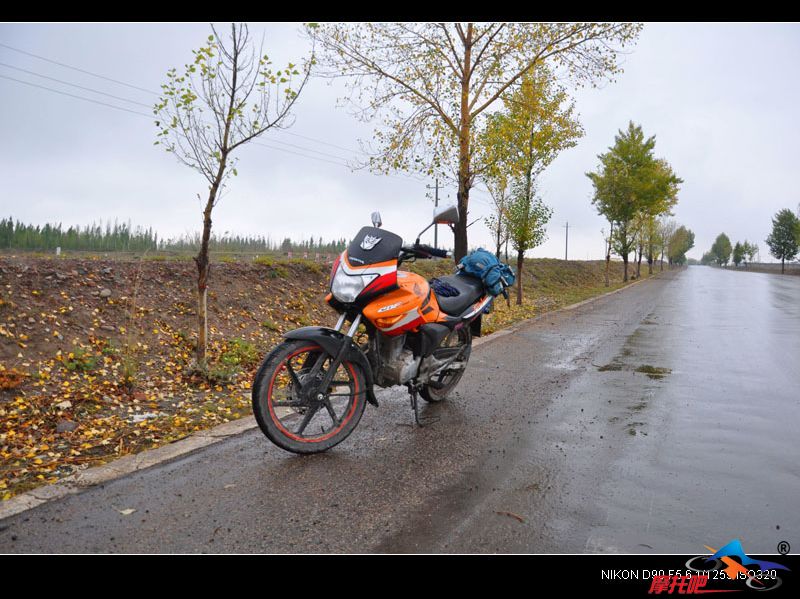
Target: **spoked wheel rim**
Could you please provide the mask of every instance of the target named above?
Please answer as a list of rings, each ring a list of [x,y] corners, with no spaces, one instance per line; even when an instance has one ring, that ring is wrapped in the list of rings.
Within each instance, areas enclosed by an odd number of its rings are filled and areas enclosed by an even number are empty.
[[[295,441],[306,443],[317,443],[327,440],[341,432],[352,418],[356,411],[360,389],[357,375],[352,364],[348,362],[339,365],[327,390],[318,389],[318,384],[328,369],[333,358],[326,354],[316,345],[309,345],[292,351],[273,372],[267,390],[267,404],[270,417],[277,428],[287,437]],[[314,366],[320,357],[324,360],[315,377]]]

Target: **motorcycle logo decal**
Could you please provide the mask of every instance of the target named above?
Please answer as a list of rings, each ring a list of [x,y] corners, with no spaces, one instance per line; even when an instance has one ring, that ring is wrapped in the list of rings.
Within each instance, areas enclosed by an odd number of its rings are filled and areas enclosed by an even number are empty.
[[[382,238],[369,235],[366,235],[362,241],[360,245],[363,250],[368,251],[372,249],[380,242]]]
[[[397,302],[392,304],[391,304],[378,309],[377,311],[378,313],[382,313],[391,310],[400,306],[403,302]]]

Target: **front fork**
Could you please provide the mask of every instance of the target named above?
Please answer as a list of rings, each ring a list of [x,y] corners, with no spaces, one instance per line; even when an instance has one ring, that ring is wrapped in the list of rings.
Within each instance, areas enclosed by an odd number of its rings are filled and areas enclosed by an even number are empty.
[[[339,349],[320,383],[317,397],[318,401],[323,399],[322,389],[328,389],[334,375],[347,353],[349,343],[346,341],[340,345]],[[310,373],[310,380],[313,380],[319,373],[326,358],[326,356],[323,352],[317,359]],[[352,322],[345,336],[351,341],[360,324],[362,317],[360,312]],[[342,329],[346,319],[346,314],[342,313],[338,321],[335,329],[337,332]]]

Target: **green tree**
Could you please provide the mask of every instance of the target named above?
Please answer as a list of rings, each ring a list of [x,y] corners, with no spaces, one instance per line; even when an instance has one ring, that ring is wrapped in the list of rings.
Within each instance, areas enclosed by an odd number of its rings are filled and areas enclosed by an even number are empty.
[[[747,257],[746,267],[750,263],[752,263],[755,257],[759,250],[758,245],[754,243],[752,244],[746,241],[744,243],[744,250]]]
[[[273,128],[283,128],[289,125],[288,117],[306,82],[313,59],[313,53],[303,76],[291,62],[284,68],[276,70],[262,48],[256,53],[246,25],[231,24],[230,38],[224,42],[213,26],[206,44],[193,51],[194,60],[186,65],[182,74],[175,68],[168,71],[160,100],[154,107],[158,132],[156,144],[160,144],[183,164],[201,173],[209,185],[203,213],[203,230],[198,253],[194,259],[197,267],[198,313],[198,339],[196,357],[198,368],[206,368],[207,322],[207,290],[210,265],[209,252],[213,210],[229,177],[237,175],[235,151]]]
[[[709,250],[709,251],[705,252],[702,257],[700,263],[703,265],[708,265],[712,264],[716,261],[716,257],[713,252]]]
[[[671,267],[671,262],[669,262],[669,243],[678,227],[677,223],[673,220],[667,218],[667,215],[662,215],[659,219],[657,227],[658,233],[658,237],[661,243],[659,248],[660,254],[660,270],[663,271],[665,255],[667,257],[668,263]]]
[[[781,273],[785,273],[785,261],[794,259],[800,248],[798,237],[798,228],[800,228],[800,221],[790,209],[783,209],[776,214],[772,219],[773,229],[766,241],[772,255],[776,258],[781,260],[782,269]]]
[[[502,172],[498,172],[497,174],[486,181],[486,185],[492,199],[494,212],[485,218],[485,224],[492,234],[495,244],[496,250],[495,254],[499,261],[502,247],[508,242],[507,210],[509,202],[508,191],[508,178],[506,173]]]
[[[694,232],[682,225],[675,230],[670,238],[668,244],[668,258],[670,266],[674,264],[682,265],[686,263],[686,254],[694,245]]]
[[[535,189],[524,177],[516,179],[512,187],[512,196],[509,204],[507,216],[510,239],[513,247],[517,252],[517,305],[521,305],[523,296],[522,288],[523,284],[524,254],[528,250],[536,247],[546,240],[546,226],[552,215],[552,209],[544,204],[541,199],[535,195]]]
[[[611,238],[614,251],[623,258],[624,266],[623,281],[627,281],[629,255],[636,247],[644,219],[667,212],[674,205],[677,188],[681,181],[665,161],[654,157],[655,137],[645,138],[641,127],[629,122],[627,131],[618,131],[614,144],[606,153],[599,155],[600,165],[596,172],[585,173],[593,182],[594,192],[592,200],[600,214],[604,215],[615,226]]]
[[[382,123],[373,136],[377,144],[369,163],[370,167],[381,172],[396,170],[415,171],[456,181],[459,213],[467,215],[470,191],[485,166],[478,163],[480,137],[487,111],[523,80],[524,76],[538,67],[548,65],[554,70],[580,84],[598,82],[620,71],[617,56],[620,49],[635,41],[641,28],[640,24],[598,23],[331,23],[309,25],[308,34],[319,43],[324,52],[322,76],[348,77],[351,84],[350,100],[363,120],[379,119]],[[456,227],[454,257],[457,261],[467,253],[467,219],[463,218]]]
[[[724,267],[729,262],[732,251],[731,241],[725,233],[721,233],[717,237],[711,249],[713,255],[717,264]]]
[[[524,75],[518,88],[503,99],[504,111],[490,115],[481,147],[485,155],[483,162],[488,165],[484,175],[488,182],[511,175],[514,179],[513,198],[507,210],[506,225],[518,255],[518,277],[522,276],[524,252],[541,243],[544,238],[544,227],[553,212],[535,198],[535,180],[560,152],[575,145],[584,132],[574,115],[574,103],[568,102],[565,91],[543,66]],[[522,304],[522,284],[517,286],[518,294],[517,303]]]
[[[734,245],[732,255],[732,259],[737,269],[739,265],[744,259],[745,255],[745,248],[742,243],[737,241]]]

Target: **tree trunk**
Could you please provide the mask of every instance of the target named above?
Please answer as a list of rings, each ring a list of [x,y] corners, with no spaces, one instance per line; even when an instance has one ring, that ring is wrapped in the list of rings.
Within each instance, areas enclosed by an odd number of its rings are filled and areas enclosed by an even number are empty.
[[[502,249],[501,232],[500,225],[498,224],[497,234],[496,241],[496,257],[498,261],[500,260],[501,250]],[[499,217],[498,220],[499,222]]]
[[[648,265],[648,275],[652,275],[653,273],[653,259],[652,255],[648,255],[648,261],[647,259]]]
[[[784,264],[785,260],[786,259],[782,258],[781,263],[782,267],[781,272],[781,274],[784,274],[785,270]]]
[[[524,251],[518,251],[517,266],[517,298],[516,305],[522,305],[523,291],[522,293],[523,277],[524,255]]]
[[[606,250],[606,257],[605,280],[605,286],[608,287],[610,286],[610,260],[612,243],[613,231],[613,221],[609,221],[610,226],[610,230]]]
[[[210,188],[206,205],[203,214],[203,232],[199,254],[194,258],[198,271],[197,287],[198,291],[198,341],[196,351],[196,360],[198,368],[204,369],[206,365],[207,333],[207,286],[210,267],[209,252],[209,245],[212,223],[211,215],[219,188],[224,176],[227,159],[227,152],[223,152],[216,177]],[[227,129],[225,139],[227,143]]]
[[[638,250],[638,255],[636,273],[636,278],[639,279],[641,275],[641,270],[642,252],[643,248],[640,244]],[[635,253],[635,257],[636,259],[636,255]]]
[[[458,186],[457,198],[459,215],[459,221],[455,227],[454,246],[453,258],[457,264],[467,253],[468,249],[467,232],[467,215],[471,183],[470,162],[470,134],[471,124],[469,112],[469,88],[471,72],[469,68],[465,68],[461,80],[460,107],[460,115],[458,136],[459,147]],[[473,24],[469,23],[467,27],[466,38],[464,42],[464,65],[472,65],[471,54],[472,46]]]
[[[209,255],[209,242],[212,223],[211,214],[217,189],[216,184],[211,188],[203,216],[203,231],[201,245],[198,255],[194,258],[198,273],[197,285],[198,297],[197,311],[198,321],[198,338],[196,352],[196,360],[198,368],[205,368],[206,364],[207,332],[207,285],[210,266]]]
[[[628,280],[628,260],[629,256],[627,252],[623,254],[624,271],[623,282],[627,282]]]
[[[509,260],[508,249],[508,245],[509,241],[510,240],[506,239],[505,244],[505,252],[504,250],[505,256],[505,261],[507,264]]]

